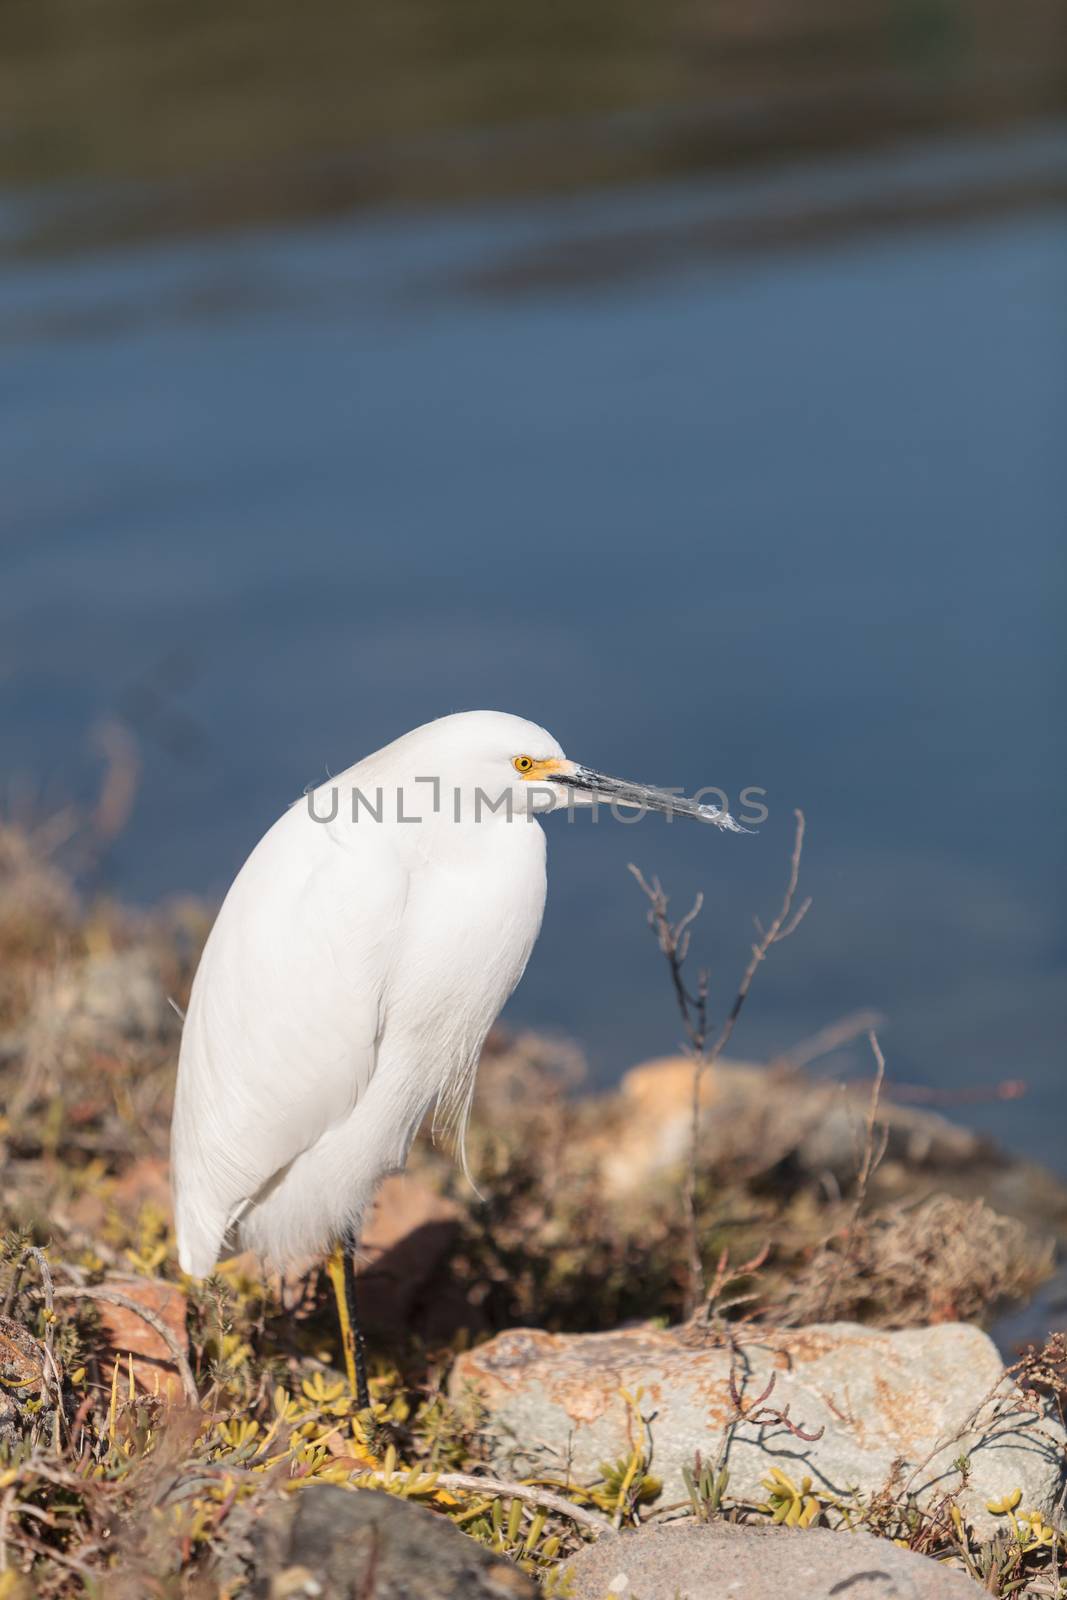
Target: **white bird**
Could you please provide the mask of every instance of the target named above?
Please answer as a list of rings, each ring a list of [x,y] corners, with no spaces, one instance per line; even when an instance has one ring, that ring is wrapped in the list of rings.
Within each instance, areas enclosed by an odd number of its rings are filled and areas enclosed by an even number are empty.
[[[567,759],[556,740],[539,726],[508,714],[478,711],[444,717],[407,733],[294,804],[263,837],[238,873],[200,957],[183,1030],[172,1129],[172,1173],[180,1264],[187,1273],[203,1276],[228,1250],[249,1248],[279,1268],[342,1245],[344,1263],[380,1180],[404,1166],[413,1137],[429,1111],[462,1141],[482,1045],[490,1027],[522,975],[539,932],[546,895],[545,836],[537,815],[556,805],[607,801],[687,814],[741,832],[727,813],[659,790],[606,777]]]

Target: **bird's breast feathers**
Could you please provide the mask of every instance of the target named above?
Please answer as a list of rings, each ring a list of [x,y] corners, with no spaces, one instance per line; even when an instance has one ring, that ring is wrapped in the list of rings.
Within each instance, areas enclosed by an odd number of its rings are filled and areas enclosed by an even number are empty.
[[[541,826],[521,820],[490,825],[424,857],[407,841],[419,830],[353,829],[344,846],[296,806],[265,836],[234,882],[209,938],[194,984],[182,1042],[174,1119],[173,1167],[183,1259],[212,1260],[230,1223],[298,1157],[353,1116],[383,1072],[397,1088],[394,1136],[402,1145],[434,1096],[447,1096],[458,1079],[468,1085],[485,1034],[522,974],[540,927],[545,897],[545,845]],[[392,1116],[385,1083],[374,1091],[375,1117]]]

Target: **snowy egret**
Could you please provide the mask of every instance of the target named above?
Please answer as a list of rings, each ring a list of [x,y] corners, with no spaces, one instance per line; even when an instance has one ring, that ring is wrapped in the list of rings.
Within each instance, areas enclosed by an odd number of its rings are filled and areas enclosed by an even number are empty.
[[[351,1255],[365,1210],[382,1178],[403,1168],[415,1133],[433,1105],[436,1125],[463,1140],[480,1052],[488,1030],[523,973],[540,928],[546,892],[544,833],[537,816],[559,804],[607,802],[684,814],[741,832],[728,813],[657,789],[614,779],[570,761],[545,729],[512,715],[478,710],[444,717],[406,734],[291,806],[253,849],[225,898],[200,960],[183,1029],[172,1131],[172,1171],[180,1263],[187,1273],[205,1276],[225,1250],[250,1248],[279,1268],[330,1250],[349,1379],[365,1405],[366,1385],[355,1323]]]

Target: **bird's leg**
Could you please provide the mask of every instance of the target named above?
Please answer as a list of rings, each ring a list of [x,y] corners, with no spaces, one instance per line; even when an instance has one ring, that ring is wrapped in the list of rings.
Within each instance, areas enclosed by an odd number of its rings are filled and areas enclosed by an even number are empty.
[[[351,1237],[344,1237],[334,1248],[328,1262],[328,1271],[336,1300],[346,1372],[350,1389],[356,1399],[358,1410],[365,1410],[371,1405],[366,1370],[365,1347],[357,1316],[356,1279],[353,1259],[355,1244]]]

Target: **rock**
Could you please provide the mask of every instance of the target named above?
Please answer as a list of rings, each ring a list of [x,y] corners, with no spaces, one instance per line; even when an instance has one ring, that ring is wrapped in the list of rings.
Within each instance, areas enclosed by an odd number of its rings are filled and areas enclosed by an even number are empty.
[[[817,1084],[802,1078],[796,1080],[804,1095],[805,1127],[794,1154],[802,1169],[813,1174],[831,1172],[842,1184],[854,1181],[857,1168],[857,1149],[862,1147],[862,1136],[856,1135],[869,1109],[871,1089],[869,1083]],[[930,1168],[940,1173],[971,1169],[978,1163],[987,1164],[995,1157],[993,1147],[987,1139],[929,1109],[900,1105],[885,1097],[879,1102],[878,1121],[886,1132],[886,1161],[898,1163],[910,1172]]]
[[[11,1444],[21,1436],[32,1415],[25,1410],[26,1402],[37,1402],[45,1396],[44,1353],[40,1345],[26,1329],[9,1317],[0,1315],[0,1442]]]
[[[180,1402],[183,1397],[181,1383],[169,1349],[159,1333],[131,1309],[102,1300],[94,1300],[108,1352],[101,1362],[103,1379],[110,1384],[115,1360],[119,1363],[120,1385],[127,1379],[131,1354],[135,1387],[141,1392]],[[188,1336],[186,1326],[187,1301],[178,1286],[163,1280],[108,1278],[106,1285],[155,1313],[175,1338],[184,1355],[188,1355]]]
[[[144,1207],[149,1206],[164,1217],[170,1217],[172,1209],[171,1189],[167,1162],[158,1156],[144,1156],[133,1161],[114,1181],[109,1197],[112,1204],[120,1209],[127,1218],[137,1218]]]
[[[172,1214],[171,1190],[167,1163],[156,1155],[136,1158],[119,1176],[101,1176],[79,1190],[64,1208],[51,1212],[61,1228],[75,1228],[84,1234],[95,1235],[103,1229],[110,1214],[118,1213],[129,1223],[136,1223],[146,1206],[162,1218],[169,1219]]]
[[[251,1535],[254,1576],[249,1592],[253,1600],[280,1600],[314,1595],[322,1600],[535,1600],[541,1591],[519,1568],[487,1551],[437,1513],[384,1493],[315,1483],[268,1504]]]
[[[814,1529],[800,1530],[720,1523],[684,1523],[644,1529],[586,1547],[567,1564],[571,1600],[783,1600],[825,1600],[831,1596],[847,1600],[977,1600],[985,1591],[964,1574],[868,1534]]]
[[[810,1474],[816,1491],[839,1497],[908,1482],[923,1503],[961,1484],[954,1462],[965,1454],[971,1463],[968,1483],[959,1496],[961,1509],[981,1536],[998,1526],[985,1504],[1019,1487],[1024,1507],[1052,1517],[1067,1462],[1067,1439],[1057,1421],[1036,1416],[1009,1387],[996,1348],[981,1330],[958,1323],[892,1333],[844,1323],[780,1331],[749,1329],[739,1334],[737,1358],[724,1346],[691,1347],[692,1330],[626,1329],[607,1334],[559,1335],[527,1330],[513,1330],[458,1358],[450,1385],[455,1396],[472,1388],[489,1410],[485,1433],[494,1465],[514,1475],[569,1467],[578,1481],[594,1481],[600,1464],[629,1454],[632,1422],[620,1390],[643,1391],[639,1408],[650,1421],[654,1474],[664,1480],[665,1503],[688,1497],[682,1473],[699,1451],[704,1461],[715,1461],[735,1409],[730,1390],[731,1360],[743,1405],[783,1411],[817,1440],[805,1441],[780,1424],[739,1423],[727,1455],[730,1499],[766,1499],[761,1481],[775,1465],[797,1481]]]
[[[811,1079],[799,1071],[720,1061],[706,1071],[702,1083],[702,1159],[712,1166],[757,1161],[764,1171],[788,1156],[809,1174],[831,1173],[841,1184],[854,1180],[870,1091],[868,1083],[842,1084]],[[689,1151],[693,1064],[685,1057],[669,1057],[644,1063],[625,1073],[617,1094],[603,1097],[584,1134],[584,1143],[599,1169],[607,1191],[613,1198],[647,1197],[648,1185],[685,1162]],[[992,1145],[978,1135],[928,1110],[896,1105],[883,1096],[878,1115],[888,1134],[886,1160],[912,1173],[925,1168],[939,1173],[962,1171],[980,1159],[988,1163],[996,1158]]]
[[[415,1306],[453,1245],[459,1227],[460,1207],[410,1176],[396,1175],[384,1180],[360,1241],[359,1279],[365,1287],[360,1303],[368,1328],[391,1332],[411,1328]]]

